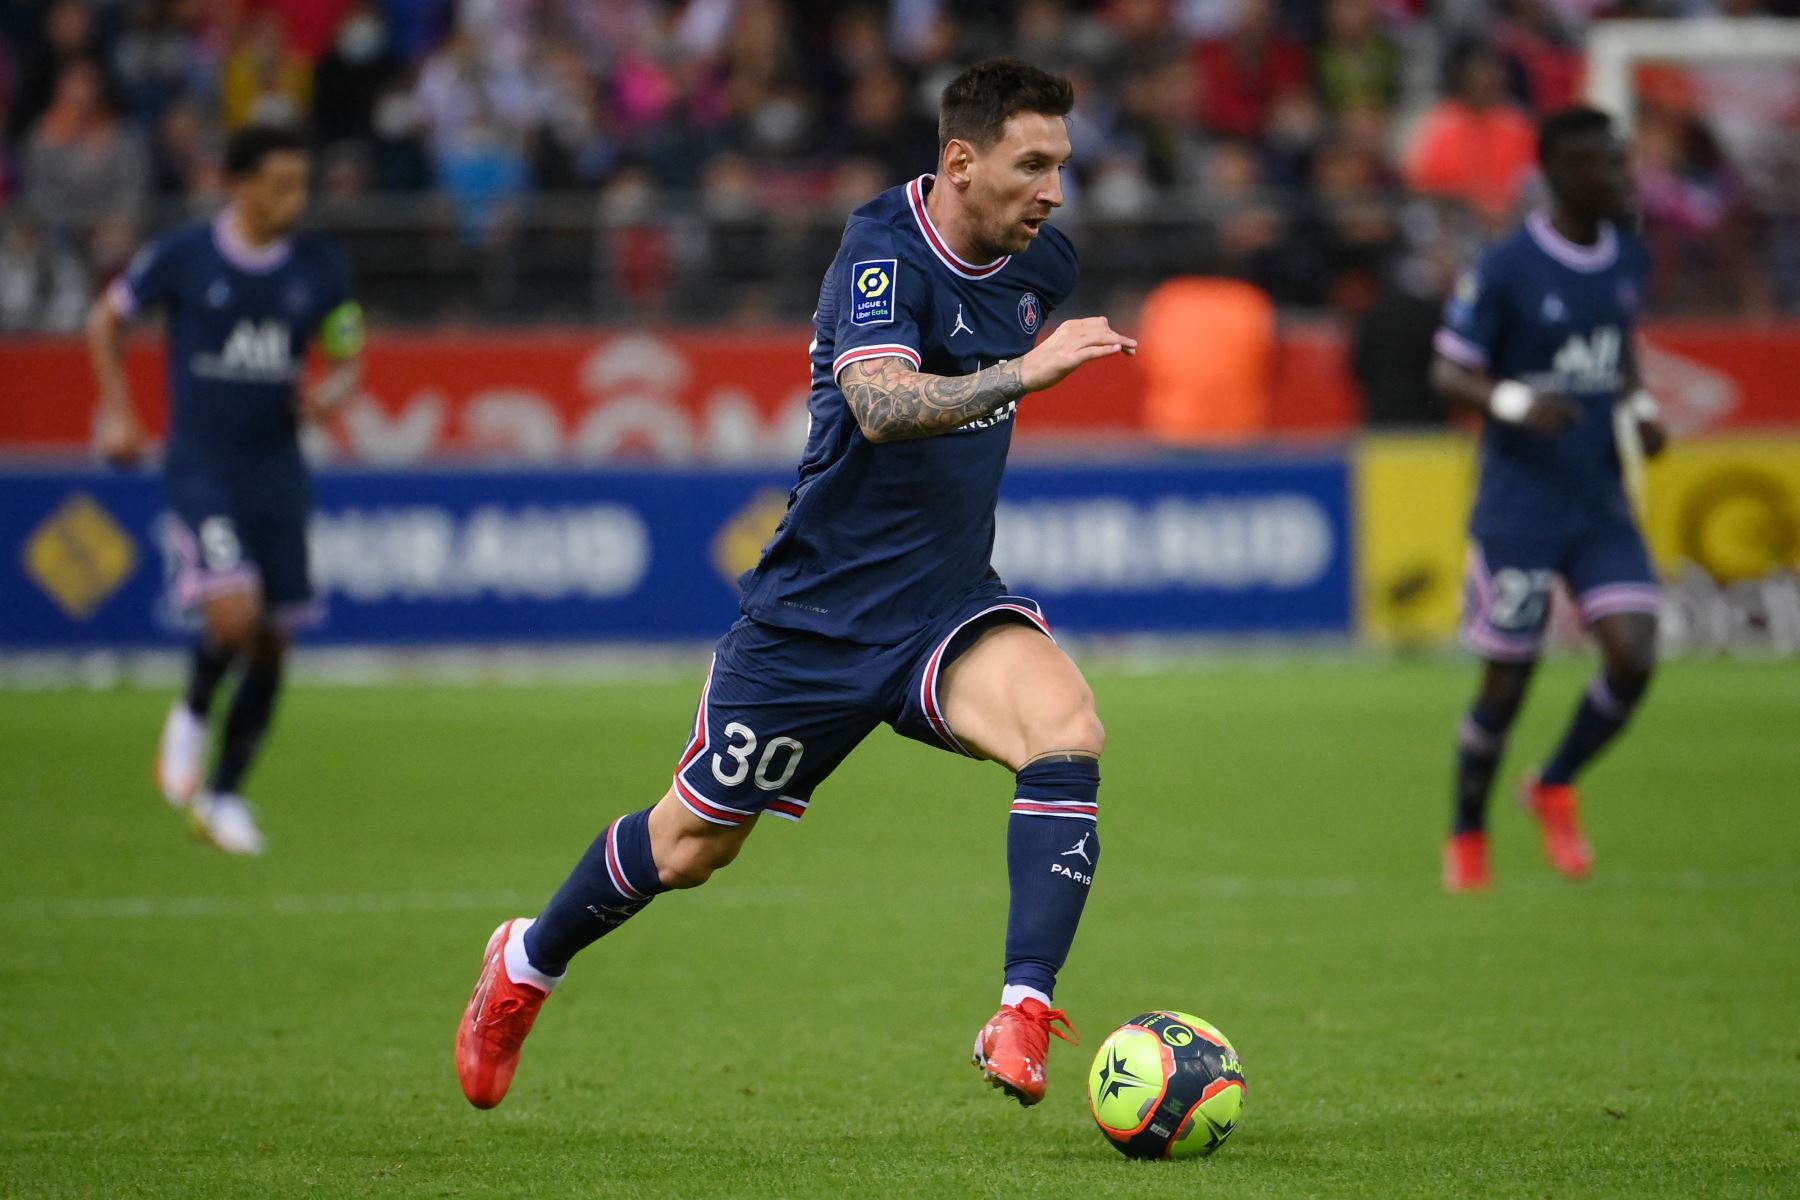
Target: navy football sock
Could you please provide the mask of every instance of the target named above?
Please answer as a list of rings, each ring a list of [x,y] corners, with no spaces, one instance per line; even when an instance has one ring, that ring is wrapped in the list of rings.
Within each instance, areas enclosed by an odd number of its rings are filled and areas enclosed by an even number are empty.
[[[1486,708],[1478,699],[1458,729],[1459,743],[1453,833],[1459,834],[1484,830],[1486,826],[1486,812],[1493,779],[1503,754],[1509,722]]]
[[[1596,676],[1583,696],[1563,740],[1540,775],[1540,783],[1556,785],[1571,784],[1581,769],[1599,753],[1626,725],[1643,691],[1643,685],[1611,680],[1603,673]]]
[[[233,695],[226,717],[219,758],[211,780],[211,790],[216,793],[236,793],[271,723],[282,678],[281,659],[252,659],[247,662],[244,673]]]
[[[616,820],[597,838],[553,898],[522,937],[530,965],[549,976],[561,975],[574,955],[627,921],[664,890],[652,853],[648,827],[649,807]]]
[[[1100,775],[1097,759],[1073,754],[1038,759],[1018,771],[1015,797],[1008,823],[1007,859],[1010,884],[1010,903],[1005,948],[1005,983],[1052,995],[1057,974],[1067,959],[1099,859],[1100,847],[1097,832],[1097,797]]]
[[[204,718],[210,715],[214,695],[218,686],[235,657],[231,652],[214,645],[204,634],[196,639],[190,656],[188,680],[185,692],[185,703],[189,710],[197,716]]]

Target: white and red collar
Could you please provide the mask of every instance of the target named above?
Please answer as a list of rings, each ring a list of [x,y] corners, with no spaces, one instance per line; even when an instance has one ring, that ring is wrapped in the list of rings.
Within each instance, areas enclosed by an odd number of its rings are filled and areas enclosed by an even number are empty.
[[[212,227],[213,240],[221,255],[234,266],[251,273],[264,273],[274,269],[285,262],[292,249],[292,238],[282,238],[261,246],[252,245],[240,233],[233,218],[234,210],[228,206],[215,217]]]
[[[924,174],[909,183],[906,188],[909,204],[923,237],[938,259],[951,271],[962,278],[974,280],[985,279],[997,273],[1010,261],[1010,255],[980,265],[967,262],[954,252],[939,232],[928,211],[925,201],[927,185],[936,180],[933,174]]]
[[[1564,265],[1578,271],[1592,273],[1611,267],[1618,258],[1618,237],[1615,227],[1609,222],[1602,222],[1598,239],[1593,245],[1583,245],[1569,240],[1556,229],[1547,213],[1540,211],[1532,214],[1527,220],[1527,228],[1531,237],[1543,251]]]

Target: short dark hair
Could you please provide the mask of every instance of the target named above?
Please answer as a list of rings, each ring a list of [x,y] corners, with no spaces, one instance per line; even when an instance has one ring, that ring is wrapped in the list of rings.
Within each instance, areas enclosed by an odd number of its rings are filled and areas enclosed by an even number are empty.
[[[251,124],[233,133],[226,144],[224,160],[227,176],[235,180],[255,174],[269,155],[284,152],[310,153],[311,144],[306,132],[296,126],[276,124]]]
[[[1612,132],[1612,119],[1605,111],[1586,106],[1574,106],[1552,113],[1541,120],[1538,131],[1538,162],[1547,167],[1552,156],[1567,142],[1594,135],[1610,136]]]
[[[965,69],[946,86],[940,100],[939,137],[940,152],[952,139],[960,139],[984,149],[1001,139],[1007,120],[1022,111],[1066,118],[1074,104],[1073,88],[1069,80],[1013,58],[986,59]]]

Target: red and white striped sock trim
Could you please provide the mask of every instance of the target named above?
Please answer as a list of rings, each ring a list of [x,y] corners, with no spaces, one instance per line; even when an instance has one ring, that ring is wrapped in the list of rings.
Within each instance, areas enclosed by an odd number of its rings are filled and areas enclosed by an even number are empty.
[[[605,835],[605,863],[610,880],[617,891],[628,900],[641,900],[649,898],[631,884],[624,869],[617,845],[619,820],[615,820],[607,829]]]
[[[1020,797],[1014,800],[1010,810],[1013,814],[1083,820],[1097,823],[1098,802],[1068,800],[1043,800]]]

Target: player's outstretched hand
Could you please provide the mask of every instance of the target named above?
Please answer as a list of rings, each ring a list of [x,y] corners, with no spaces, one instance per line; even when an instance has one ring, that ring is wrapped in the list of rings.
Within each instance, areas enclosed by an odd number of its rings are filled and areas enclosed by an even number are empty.
[[[1539,392],[1534,395],[1532,404],[1522,421],[1524,427],[1542,435],[1553,436],[1563,433],[1585,418],[1579,405],[1567,397],[1556,393]]]
[[[1028,391],[1037,391],[1053,386],[1086,362],[1123,353],[1132,355],[1138,346],[1136,340],[1113,330],[1105,317],[1066,320],[1038,345],[1020,359],[1020,380]]]
[[[127,468],[141,463],[149,449],[149,437],[141,423],[130,410],[101,413],[96,419],[94,435],[96,452],[105,463],[116,468]]]

